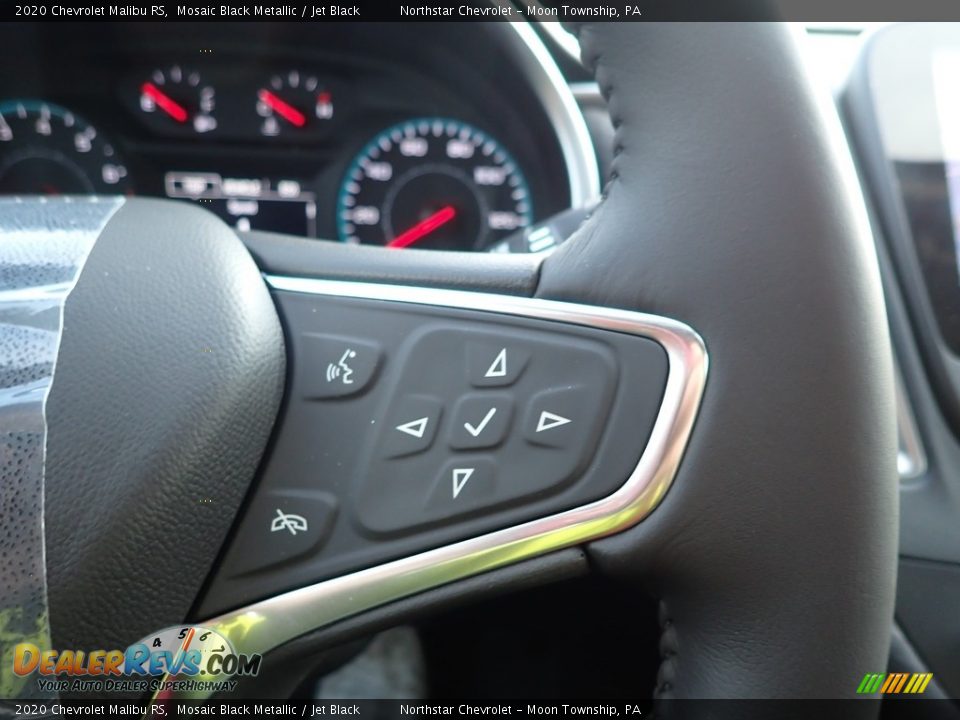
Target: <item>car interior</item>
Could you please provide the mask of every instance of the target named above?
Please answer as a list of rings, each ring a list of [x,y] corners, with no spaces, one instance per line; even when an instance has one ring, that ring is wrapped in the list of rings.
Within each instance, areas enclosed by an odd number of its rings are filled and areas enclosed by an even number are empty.
[[[475,700],[631,698],[635,707],[683,716],[680,701],[702,699],[858,699],[837,717],[960,718],[960,74],[960,26],[950,23],[566,23],[536,19],[454,22],[416,18],[399,22],[13,22],[0,24],[0,610],[0,685],[4,699],[81,699],[90,693],[20,672],[13,645],[29,641],[41,649],[183,648],[224,647],[262,663],[227,686],[120,687],[110,698]],[[820,715],[803,706],[777,706],[775,717]]]

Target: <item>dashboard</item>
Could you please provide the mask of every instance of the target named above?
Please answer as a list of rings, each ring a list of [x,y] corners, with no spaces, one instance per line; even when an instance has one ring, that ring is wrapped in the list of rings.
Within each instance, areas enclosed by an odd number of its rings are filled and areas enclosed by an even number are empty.
[[[163,197],[201,204],[239,230],[261,230],[355,244],[467,251],[548,250],[543,241],[515,242],[534,224],[567,208],[585,205],[598,191],[596,160],[582,117],[555,67],[543,63],[542,47],[531,29],[504,22],[464,27],[442,23],[309,27],[286,24],[172,25],[108,24],[63,27],[54,24],[1,28],[0,61],[6,70],[0,78],[0,193],[60,195],[119,194]]]
[[[612,148],[593,142],[568,86],[531,28],[521,23],[403,23],[354,25],[133,23],[0,25],[0,194],[120,194],[170,198],[203,206],[240,231],[264,231],[362,245],[484,252],[540,252],[561,240],[531,231],[568,208],[586,207],[600,194],[597,155]],[[960,198],[960,98],[954,78],[960,73],[960,35],[956,25],[914,25],[883,29],[865,40],[852,32],[813,33],[807,60],[837,82],[842,115],[868,199],[883,265],[891,327],[897,346],[901,432],[915,460],[903,474],[900,583],[897,619],[953,694],[960,693],[955,637],[960,637],[960,621],[953,610],[960,602],[960,484]],[[595,87],[581,87],[604,128],[610,119]]]

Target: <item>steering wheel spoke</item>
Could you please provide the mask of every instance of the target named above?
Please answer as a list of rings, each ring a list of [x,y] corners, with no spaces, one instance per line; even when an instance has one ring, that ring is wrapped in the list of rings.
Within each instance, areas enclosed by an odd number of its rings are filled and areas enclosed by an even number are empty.
[[[238,616],[263,616],[260,638],[276,644],[367,609],[484,571],[611,534],[642,520],[667,493],[691,430],[707,375],[707,351],[698,335],[680,322],[638,313],[523,298],[390,285],[268,276],[291,344],[292,372],[286,405],[258,488],[200,608],[200,617],[218,616],[215,625],[231,627]]]

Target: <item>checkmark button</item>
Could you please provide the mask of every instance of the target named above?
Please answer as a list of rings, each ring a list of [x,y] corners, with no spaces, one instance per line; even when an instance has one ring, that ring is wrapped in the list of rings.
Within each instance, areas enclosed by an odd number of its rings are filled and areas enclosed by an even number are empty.
[[[475,426],[468,422],[464,422],[464,427],[471,436],[475,438],[480,436],[498,410],[495,406],[489,409],[481,421]]]
[[[512,401],[508,395],[495,393],[472,393],[462,397],[455,406],[449,440],[451,447],[455,449],[474,449],[494,447],[503,441],[508,431],[513,409]]]

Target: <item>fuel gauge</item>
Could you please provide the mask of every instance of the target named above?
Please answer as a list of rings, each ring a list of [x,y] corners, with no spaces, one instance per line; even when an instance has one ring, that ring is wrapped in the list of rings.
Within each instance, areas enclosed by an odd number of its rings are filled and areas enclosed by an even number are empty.
[[[300,137],[314,133],[335,117],[334,94],[331,88],[313,75],[301,73],[295,69],[283,74],[274,74],[256,90],[256,113],[260,117],[259,132],[263,137]]]
[[[199,71],[186,69],[177,64],[166,68],[154,70],[139,86],[139,108],[144,119],[158,131],[184,131],[194,133],[208,133],[218,128],[215,116],[216,98],[214,87],[204,81]]]

